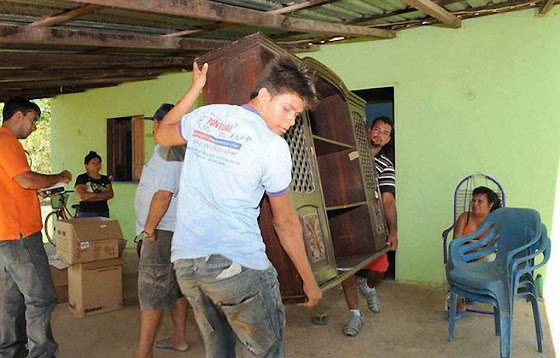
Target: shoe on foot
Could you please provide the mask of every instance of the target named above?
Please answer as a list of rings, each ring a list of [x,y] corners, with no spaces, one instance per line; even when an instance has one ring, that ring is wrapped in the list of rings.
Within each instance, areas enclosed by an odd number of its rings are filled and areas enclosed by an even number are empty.
[[[358,335],[362,327],[363,327],[364,321],[362,316],[352,313],[350,313],[350,315],[344,327],[344,334],[349,337],[354,337]]]
[[[358,282],[358,286],[361,293],[366,297],[367,301],[368,308],[374,313],[380,313],[380,302],[377,296],[375,288],[370,288],[367,284],[367,279],[359,279]]]

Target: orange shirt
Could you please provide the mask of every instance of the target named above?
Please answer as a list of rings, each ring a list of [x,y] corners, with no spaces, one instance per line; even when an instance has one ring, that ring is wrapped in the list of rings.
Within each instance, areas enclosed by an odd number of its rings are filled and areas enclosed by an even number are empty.
[[[30,171],[30,169],[23,147],[14,134],[9,130],[5,128],[0,128],[0,240],[15,240],[28,236],[41,230],[42,226],[39,200],[35,189],[25,189],[18,184],[13,178],[22,173]]]

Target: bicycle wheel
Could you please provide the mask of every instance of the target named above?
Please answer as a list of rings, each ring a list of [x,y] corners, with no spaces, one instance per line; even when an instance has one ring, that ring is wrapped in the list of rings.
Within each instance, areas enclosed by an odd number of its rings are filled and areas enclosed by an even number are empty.
[[[46,216],[44,224],[44,228],[45,234],[49,242],[54,246],[56,246],[56,242],[55,231],[56,223],[58,220],[58,211],[53,211]]]

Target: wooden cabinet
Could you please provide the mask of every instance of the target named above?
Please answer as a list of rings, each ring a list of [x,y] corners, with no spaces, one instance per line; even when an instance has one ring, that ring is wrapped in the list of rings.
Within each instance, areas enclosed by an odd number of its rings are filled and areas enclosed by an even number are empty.
[[[330,289],[386,251],[387,230],[381,203],[365,122],[365,102],[347,90],[342,81],[329,69],[314,59],[308,58],[300,59],[292,55],[295,62],[304,63],[316,72],[316,86],[320,102],[314,110],[306,112],[285,135],[292,157],[292,186],[294,206],[302,224],[306,249],[315,277],[323,289]],[[255,34],[207,54],[197,60],[199,64],[206,62],[210,65],[206,86],[203,95],[205,104],[221,103],[240,104],[248,102],[250,93],[265,65],[275,56],[288,53],[263,35]],[[272,224],[272,213],[266,196],[262,201],[259,222],[269,258],[277,270],[283,297],[286,302],[300,302],[304,297],[301,279],[279,242]]]

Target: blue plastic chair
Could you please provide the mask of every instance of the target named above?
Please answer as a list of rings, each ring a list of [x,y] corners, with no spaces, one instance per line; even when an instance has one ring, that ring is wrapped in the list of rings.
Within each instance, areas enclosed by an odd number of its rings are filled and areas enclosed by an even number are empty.
[[[449,249],[449,259],[446,266],[446,271],[452,298],[449,317],[449,341],[453,340],[455,335],[455,319],[457,299],[458,295],[477,301],[494,305],[495,331],[496,335],[500,335],[500,357],[509,357],[511,345],[511,323],[513,315],[513,304],[516,297],[524,298],[532,303],[538,350],[542,353],[542,328],[538,306],[536,286],[533,279],[533,271],[547,263],[550,256],[550,241],[547,236],[546,229],[541,223],[539,214],[535,210],[515,208],[502,208],[491,213],[481,228],[468,235],[452,240]],[[543,254],[543,260],[535,266],[534,258]],[[484,260],[492,254],[496,254],[494,261]]]

